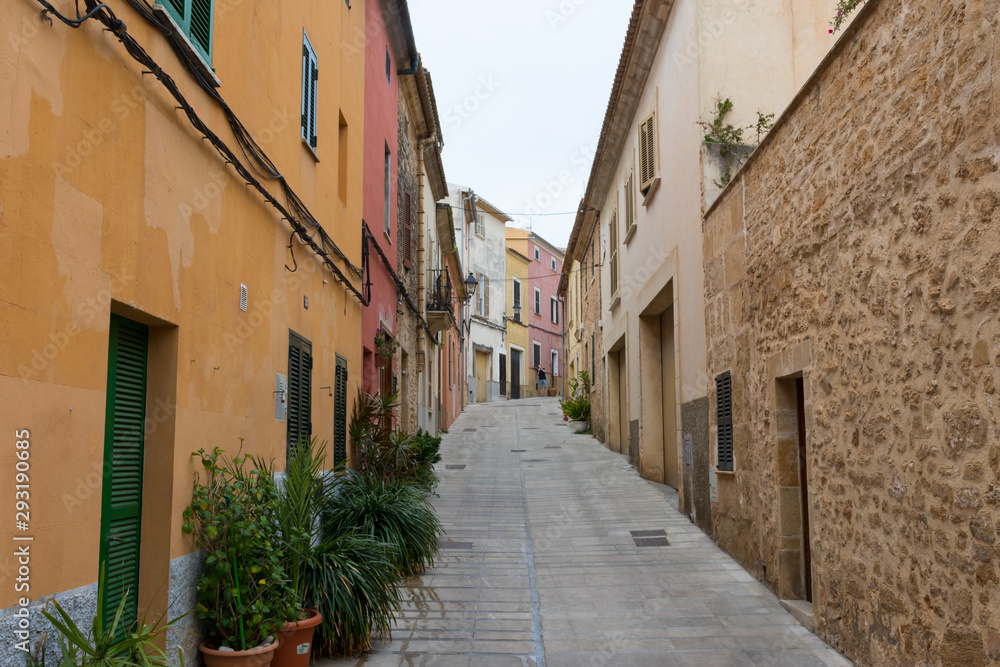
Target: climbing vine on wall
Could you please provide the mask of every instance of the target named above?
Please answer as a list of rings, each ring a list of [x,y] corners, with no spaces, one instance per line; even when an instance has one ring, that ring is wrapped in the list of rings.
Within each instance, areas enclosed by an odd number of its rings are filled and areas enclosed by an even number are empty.
[[[706,143],[718,146],[723,165],[720,180],[713,181],[717,187],[724,188],[732,179],[732,173],[740,168],[760,142],[762,137],[773,127],[774,114],[765,114],[758,110],[756,123],[745,126],[737,126],[725,122],[725,118],[733,108],[733,104],[729,98],[723,99],[716,99],[716,109],[714,119],[696,122],[705,130],[704,139]],[[755,143],[748,143],[752,132],[756,135]]]
[[[832,34],[839,30],[846,21],[849,15],[858,7],[866,3],[868,0],[838,0],[837,10],[837,14],[831,22],[831,28],[828,33]]]

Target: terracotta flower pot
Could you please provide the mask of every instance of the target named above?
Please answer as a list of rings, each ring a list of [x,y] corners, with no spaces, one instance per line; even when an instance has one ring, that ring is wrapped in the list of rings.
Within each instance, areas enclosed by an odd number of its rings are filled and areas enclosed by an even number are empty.
[[[310,658],[313,637],[316,628],[322,621],[322,615],[316,610],[307,609],[306,611],[310,616],[304,620],[285,624],[278,634],[279,646],[275,652],[273,662],[274,667],[308,667]]]
[[[213,640],[205,640],[199,645],[199,649],[202,653],[205,667],[266,667],[270,665],[275,651],[280,643],[276,640],[267,646],[247,651],[220,651],[217,647],[217,643]]]

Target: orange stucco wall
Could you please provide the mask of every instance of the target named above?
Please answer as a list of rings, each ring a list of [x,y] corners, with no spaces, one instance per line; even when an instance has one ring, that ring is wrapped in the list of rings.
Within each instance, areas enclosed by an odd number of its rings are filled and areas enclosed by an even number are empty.
[[[351,400],[361,377],[360,304],[295,241],[296,272],[290,272],[289,226],[202,140],[153,76],[145,76],[113,36],[92,20],[78,30],[42,23],[36,3],[20,0],[0,4],[0,23],[9,34],[0,43],[0,433],[0,497],[13,499],[14,429],[31,429],[32,599],[97,581],[109,320],[112,311],[151,324],[141,598],[164,586],[170,559],[194,550],[181,531],[181,511],[190,501],[193,470],[191,452],[201,447],[244,448],[285,463],[285,424],[274,417],[275,373],[287,374],[289,328],[311,340],[315,362],[312,385],[313,435],[332,442],[334,403],[322,386],[333,385],[336,353],[348,359]],[[220,0],[215,3],[213,65],[222,85],[218,90],[351,262],[361,265],[364,2],[312,2],[303,0],[263,3]],[[108,3],[153,58],[169,73],[209,127],[240,153],[219,108],[192,80],[164,38],[122,2]],[[306,30],[319,58],[317,155],[300,140],[302,30]],[[12,586],[0,587],[0,609],[18,602]],[[8,549],[0,559],[3,581],[17,568]],[[0,523],[0,542],[11,544],[12,520]],[[248,312],[240,310],[240,283],[249,287]],[[284,203],[276,181],[267,181],[267,188]]]

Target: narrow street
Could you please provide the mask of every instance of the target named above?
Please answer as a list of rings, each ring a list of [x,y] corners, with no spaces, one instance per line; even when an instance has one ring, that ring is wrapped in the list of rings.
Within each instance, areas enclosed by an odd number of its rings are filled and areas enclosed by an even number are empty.
[[[676,510],[676,493],[641,479],[622,456],[610,451],[590,436],[574,434],[561,418],[556,398],[471,405],[443,439],[437,507],[447,532],[435,569],[410,581],[392,642],[357,660],[321,663],[368,665],[546,665],[550,667],[589,665],[794,666],[835,666],[851,664],[794,620],[768,591]],[[639,546],[631,531],[664,531],[668,546],[657,546],[657,536],[644,533],[654,546]]]

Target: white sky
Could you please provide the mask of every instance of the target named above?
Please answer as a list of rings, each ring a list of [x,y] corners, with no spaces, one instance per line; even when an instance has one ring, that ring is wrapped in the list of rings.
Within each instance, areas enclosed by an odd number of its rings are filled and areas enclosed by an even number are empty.
[[[418,51],[432,76],[445,140],[443,160],[448,181],[467,186],[516,219],[515,225],[527,229],[530,220],[525,214],[575,212],[586,185],[634,0],[409,0]],[[551,242],[565,248],[576,214],[550,216],[532,215],[531,229]]]

